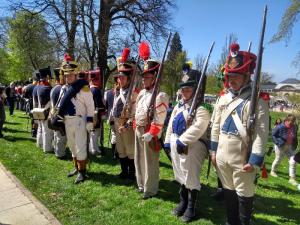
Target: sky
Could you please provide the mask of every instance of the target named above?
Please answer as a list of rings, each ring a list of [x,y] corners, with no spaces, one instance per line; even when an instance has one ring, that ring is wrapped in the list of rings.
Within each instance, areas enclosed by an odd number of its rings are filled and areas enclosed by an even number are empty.
[[[300,79],[300,74],[297,78],[297,69],[292,66],[292,62],[296,56],[297,52],[300,51],[300,21],[294,25],[292,38],[287,44],[283,41],[272,44],[268,43],[277,31],[283,15],[290,4],[290,0],[177,0],[177,9],[174,14],[174,25],[180,36],[183,47],[188,53],[188,57],[193,60],[198,54],[206,56],[212,42],[215,41],[215,46],[211,56],[211,63],[216,63],[219,61],[226,38],[230,33],[234,33],[237,37],[240,45],[240,50],[247,50],[249,41],[252,41],[252,52],[257,55],[259,38],[261,29],[264,6],[267,4],[268,8],[264,45],[265,49],[263,54],[262,71],[272,74],[274,82],[280,82],[288,78],[295,78]]]
[[[177,4],[177,8],[173,14],[173,24],[179,33],[183,47],[188,53],[188,57],[192,60],[199,54],[205,56],[207,55],[209,47],[214,40],[215,46],[211,56],[210,63],[218,64],[227,35],[233,33],[238,38],[238,42],[241,50],[247,50],[249,41],[252,41],[252,52],[257,54],[260,31],[261,29],[264,6],[268,6],[267,20],[264,44],[265,49],[263,57],[262,71],[272,74],[274,82],[280,82],[288,78],[295,78],[300,79],[300,74],[297,75],[297,68],[293,67],[292,62],[296,56],[297,52],[300,51],[300,21],[294,25],[292,39],[286,45],[285,41],[269,44],[272,37],[277,31],[283,15],[285,11],[290,4],[291,0],[174,0]],[[7,7],[9,0],[0,0],[0,17],[8,13]]]

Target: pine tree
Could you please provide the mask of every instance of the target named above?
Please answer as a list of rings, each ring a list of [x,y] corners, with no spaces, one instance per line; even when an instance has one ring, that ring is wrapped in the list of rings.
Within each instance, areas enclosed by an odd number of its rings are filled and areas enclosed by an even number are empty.
[[[177,33],[179,32],[175,32],[175,33],[172,39],[170,47],[170,51],[168,53],[167,60],[170,61],[175,61],[177,57],[178,53],[182,52],[182,46],[179,34]]]

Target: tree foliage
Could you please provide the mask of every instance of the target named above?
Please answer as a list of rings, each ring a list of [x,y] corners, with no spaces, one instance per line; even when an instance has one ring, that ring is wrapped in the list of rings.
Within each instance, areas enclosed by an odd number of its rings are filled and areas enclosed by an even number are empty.
[[[32,75],[31,74],[33,70],[47,66],[53,61],[53,50],[54,44],[49,38],[49,34],[46,27],[46,23],[44,19],[39,15],[34,15],[28,12],[24,11],[19,11],[14,18],[9,19],[9,37],[7,47],[9,50],[9,68],[7,72],[8,78],[9,80],[16,79],[25,79]]]
[[[52,28],[52,34],[57,40],[62,50],[68,52],[72,55],[76,55],[77,59],[83,58],[90,63],[90,68],[97,66],[101,68],[101,72],[106,75],[105,80],[107,80],[109,74],[105,73],[107,66],[107,57],[110,52],[115,53],[125,47],[137,47],[138,43],[143,39],[149,40],[158,54],[161,38],[166,36],[170,27],[171,11],[175,6],[174,2],[170,0],[69,0],[20,0],[13,4],[15,10],[25,9],[31,12],[41,13],[49,21],[48,25]]]
[[[270,42],[271,43],[282,41],[285,41],[287,45],[292,36],[292,32],[295,25],[297,23],[300,12],[300,0],[291,0],[291,4],[290,5],[286,10],[281,20],[277,33],[273,35],[273,36]],[[293,62],[294,66],[295,66],[300,69],[300,51],[299,51],[296,56]]]

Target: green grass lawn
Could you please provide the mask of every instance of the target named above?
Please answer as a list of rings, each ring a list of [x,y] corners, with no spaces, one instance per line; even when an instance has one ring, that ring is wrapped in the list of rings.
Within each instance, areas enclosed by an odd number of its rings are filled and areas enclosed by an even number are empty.
[[[7,120],[4,131],[5,139],[0,139],[0,161],[59,219],[64,224],[99,224],[103,225],[152,224],[156,225],[183,224],[170,213],[179,200],[178,191],[178,185],[173,181],[173,173],[171,165],[166,156],[161,151],[160,172],[160,191],[158,196],[149,200],[141,200],[141,195],[137,193],[135,184],[127,184],[116,177],[120,171],[117,161],[112,160],[111,153],[108,149],[106,156],[99,158],[92,158],[89,171],[89,179],[81,185],[73,185],[74,178],[67,178],[66,173],[73,168],[70,160],[57,160],[54,154],[44,154],[42,150],[35,146],[35,140],[30,137],[30,133],[26,130],[27,124],[27,116],[17,110],[14,117],[7,116]],[[300,225],[300,192],[295,187],[288,184],[288,163],[286,158],[282,163],[278,172],[280,178],[259,179],[256,193],[254,220],[253,224],[268,225]],[[198,204],[200,219],[190,224],[224,224],[225,218],[224,204],[213,200],[208,196],[215,190],[216,182],[215,172],[211,170],[210,179],[206,180],[207,162],[206,160],[201,176],[202,188]],[[269,171],[274,155],[266,158],[266,165]],[[272,114],[273,119],[284,116],[284,114]],[[107,133],[106,131],[104,144],[107,145]],[[298,180],[300,180],[298,165]]]

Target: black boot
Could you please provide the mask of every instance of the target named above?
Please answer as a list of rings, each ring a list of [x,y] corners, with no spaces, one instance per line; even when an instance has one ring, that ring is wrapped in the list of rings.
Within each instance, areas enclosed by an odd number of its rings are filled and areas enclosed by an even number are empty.
[[[250,223],[251,217],[253,210],[253,201],[254,197],[244,197],[238,196],[239,208],[239,216],[241,223],[241,225],[249,225]]]
[[[118,159],[119,157],[118,158],[118,153],[116,148],[116,144],[112,144],[112,155],[113,159]]]
[[[78,184],[85,181],[86,177],[86,162],[88,161],[84,160],[77,160],[78,169],[78,173],[77,178],[76,178],[74,183],[77,184]]]
[[[129,159],[128,157],[128,172],[129,170],[128,174],[128,178],[131,180],[135,180],[136,176],[135,178],[135,168],[134,159]]]
[[[121,172],[119,175],[119,178],[123,179],[127,179],[128,177],[128,159],[127,157],[125,158],[120,158]]]
[[[81,170],[83,171],[79,170],[78,173],[77,177],[76,178],[74,183],[77,184],[81,183],[82,181],[83,183],[86,178],[86,170]]]
[[[176,216],[182,216],[185,211],[187,207],[188,201],[188,189],[183,185],[182,184],[179,191],[180,201],[176,208],[172,210],[172,214]]]
[[[188,203],[187,208],[184,213],[184,214],[181,219],[182,219],[183,222],[190,222],[196,218],[196,208],[197,200],[199,192],[198,190],[192,190],[188,189]]]
[[[239,205],[238,198],[237,194],[235,190],[223,189],[224,191],[225,200],[227,217],[227,221],[226,225],[240,225],[239,214]]]
[[[70,177],[71,177],[77,174],[78,173],[78,169],[77,160],[76,158],[73,158],[74,167],[76,167],[70,172],[69,172],[67,176]]]
[[[224,193],[223,189],[222,184],[219,178],[218,179],[218,187],[216,192],[211,195],[212,198],[217,201],[221,201],[224,200]]]

